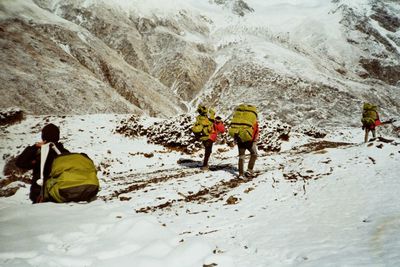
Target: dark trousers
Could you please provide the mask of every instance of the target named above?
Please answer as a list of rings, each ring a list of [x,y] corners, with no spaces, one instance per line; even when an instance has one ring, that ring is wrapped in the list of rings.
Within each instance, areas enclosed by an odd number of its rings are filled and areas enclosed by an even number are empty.
[[[212,153],[213,141],[209,140],[205,140],[207,141],[203,141],[203,144],[205,148],[204,160],[203,161],[203,166],[208,166],[208,162],[211,154]]]
[[[256,160],[258,156],[256,142],[248,142],[242,143],[238,142],[239,160],[238,165],[239,171],[239,175],[243,177],[244,171],[244,169],[245,153],[247,149],[250,153],[250,159],[248,165],[248,169],[249,171],[253,171],[254,165]]]
[[[33,183],[32,184],[30,188],[30,192],[29,197],[33,204],[36,203],[41,193],[41,186],[37,185],[36,180],[31,182]]]

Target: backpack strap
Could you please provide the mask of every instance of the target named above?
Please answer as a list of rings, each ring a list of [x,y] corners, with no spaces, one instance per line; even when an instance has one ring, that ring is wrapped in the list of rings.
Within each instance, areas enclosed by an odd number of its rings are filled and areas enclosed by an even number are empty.
[[[38,202],[43,202],[44,200],[45,193],[44,189],[45,185],[44,176],[44,168],[49,152],[50,148],[56,152],[59,156],[61,153],[54,143],[50,142],[50,143],[43,144],[40,148],[40,179],[36,181],[37,184],[41,186],[41,190],[39,198],[37,201]]]
[[[48,155],[50,147],[51,148],[58,154],[56,155],[60,155],[61,153],[54,143],[50,142],[50,143],[43,144],[40,149],[40,177],[41,183],[43,183],[44,175],[44,166]]]
[[[49,144],[52,149],[58,154],[56,155],[60,155],[61,153],[59,149],[58,149],[54,143],[50,142]]]
[[[40,148],[40,178],[37,182],[38,184],[42,186],[43,185],[44,173],[44,167],[49,151],[49,145],[51,144],[43,144]]]
[[[46,162],[49,151],[49,148],[50,144],[42,144],[40,148],[40,179],[35,182],[40,186],[41,186],[40,194],[36,200],[36,203],[39,203],[44,201],[44,197],[45,193],[44,188],[45,187],[44,180],[44,170],[45,162]]]

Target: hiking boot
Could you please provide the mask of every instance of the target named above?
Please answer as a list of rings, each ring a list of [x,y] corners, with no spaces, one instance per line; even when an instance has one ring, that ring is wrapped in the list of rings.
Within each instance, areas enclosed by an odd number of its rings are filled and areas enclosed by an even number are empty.
[[[239,174],[235,177],[240,180],[245,181],[247,180],[245,176],[241,174]]]
[[[209,167],[207,164],[206,166],[202,166],[201,169],[201,170],[206,171],[210,170],[209,169]]]
[[[249,178],[254,177],[254,173],[253,170],[247,170],[244,175],[245,175],[245,177]]]

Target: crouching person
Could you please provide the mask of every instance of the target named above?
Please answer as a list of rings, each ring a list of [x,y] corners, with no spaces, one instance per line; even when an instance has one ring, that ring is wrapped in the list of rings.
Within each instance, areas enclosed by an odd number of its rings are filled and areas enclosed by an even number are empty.
[[[96,168],[92,160],[86,154],[80,153],[71,153],[67,150],[58,142],[59,138],[59,130],[57,126],[50,124],[44,127],[42,131],[42,141],[24,150],[17,160],[17,166],[24,168],[33,168],[33,176],[30,197],[33,203],[37,203],[46,201],[59,202],[57,203],[69,202],[92,201],[96,196],[99,189],[99,185]]]
[[[49,124],[42,128],[41,135],[42,141],[36,143],[36,144],[26,147],[22,153],[17,157],[16,166],[25,169],[32,169],[32,180],[29,197],[32,203],[38,203],[44,201],[42,191],[42,187],[43,183],[40,185],[37,183],[40,178],[41,174],[41,147],[49,143],[53,143],[58,150],[63,153],[68,153],[69,151],[64,148],[63,144],[59,142],[60,132],[59,128],[53,124]],[[47,178],[50,174],[52,164],[57,154],[54,150],[48,152],[47,159],[43,163],[43,176]]]

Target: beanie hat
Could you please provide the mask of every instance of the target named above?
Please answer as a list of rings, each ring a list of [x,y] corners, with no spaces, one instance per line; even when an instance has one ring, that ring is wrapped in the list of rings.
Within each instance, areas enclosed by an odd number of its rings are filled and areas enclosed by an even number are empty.
[[[207,107],[206,107],[203,105],[199,105],[197,109],[197,112],[201,115],[206,115],[207,113]]]
[[[60,131],[58,127],[55,125],[50,123],[43,127],[42,132],[42,139],[43,141],[52,142],[58,142],[59,140],[60,135]]]

